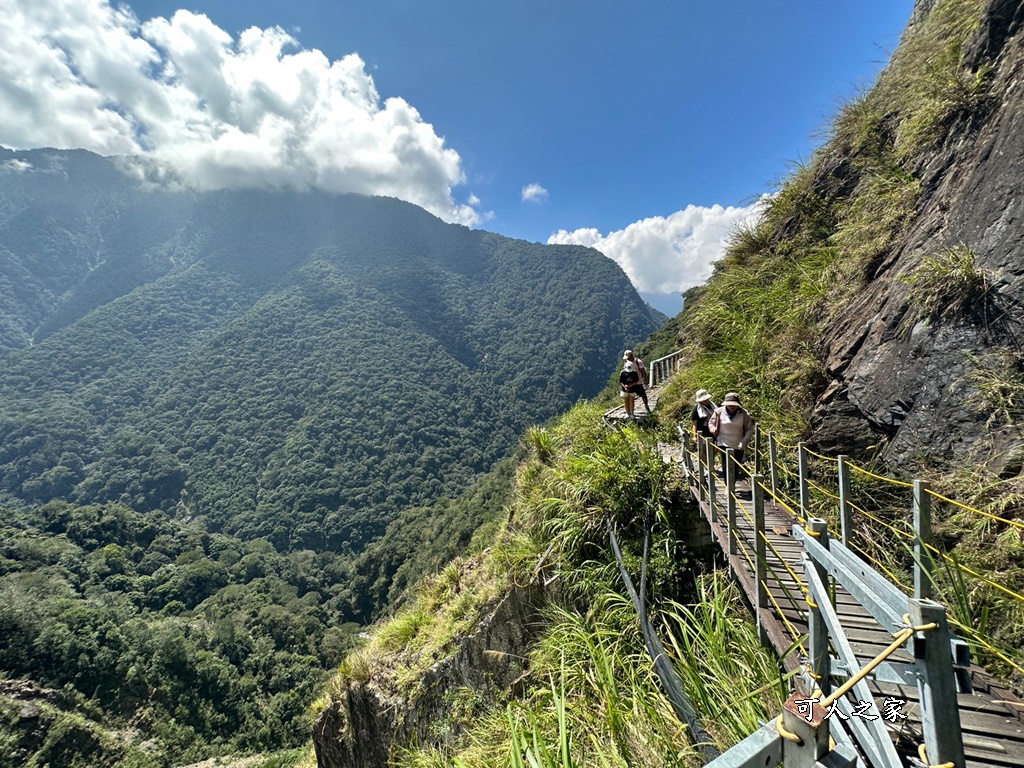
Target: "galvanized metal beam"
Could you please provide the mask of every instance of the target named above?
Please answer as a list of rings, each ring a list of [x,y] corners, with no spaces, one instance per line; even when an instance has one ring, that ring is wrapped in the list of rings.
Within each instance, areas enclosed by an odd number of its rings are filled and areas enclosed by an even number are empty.
[[[879,714],[874,721],[853,716],[843,724],[851,730],[859,746],[867,756],[872,768],[902,768],[902,764],[896,752],[883,720]],[[860,671],[861,666],[846,636],[837,613],[829,601],[826,587],[816,571],[810,558],[805,554],[804,561],[810,595],[817,604],[833,644],[848,669],[855,674]],[[853,688],[853,692],[859,702],[875,700],[865,681],[861,679]]]
[[[738,744],[704,766],[704,768],[774,768],[782,763],[782,740],[775,727],[773,720],[760,728]]]
[[[844,562],[846,555],[856,558],[839,543],[835,541],[833,551],[826,550],[799,526],[794,526],[793,531],[795,536],[803,545],[806,552],[816,562],[823,566],[889,632],[894,632],[904,625],[903,616],[906,610],[906,596],[892,588],[887,583],[879,584],[881,577],[859,559],[853,567]]]

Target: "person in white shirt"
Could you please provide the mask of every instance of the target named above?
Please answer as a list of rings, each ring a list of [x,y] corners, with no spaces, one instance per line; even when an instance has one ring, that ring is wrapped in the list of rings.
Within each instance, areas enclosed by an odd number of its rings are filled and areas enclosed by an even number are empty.
[[[730,391],[724,397],[722,406],[716,409],[708,419],[708,429],[715,438],[716,445],[722,449],[733,449],[735,459],[740,468],[740,474],[746,474],[742,467],[746,450],[754,434],[754,420],[742,406],[738,394]]]

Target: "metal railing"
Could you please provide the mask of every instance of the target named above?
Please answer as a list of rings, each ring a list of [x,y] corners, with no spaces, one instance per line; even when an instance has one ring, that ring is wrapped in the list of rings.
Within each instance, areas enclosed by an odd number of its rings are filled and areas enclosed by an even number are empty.
[[[807,658],[799,689],[786,703],[781,716],[709,764],[712,768],[771,768],[784,762],[787,768],[809,768],[824,760],[831,766],[865,765],[857,754],[863,754],[872,768],[899,768],[903,766],[882,717],[829,718],[840,699],[851,694],[862,704],[874,699],[866,681],[869,675],[876,682],[919,685],[923,741],[919,752],[923,765],[963,768],[965,760],[956,693],[970,691],[968,646],[950,631],[945,607],[931,600],[935,581],[928,487],[921,481],[900,484],[913,492],[913,591],[910,597],[848,547],[853,529],[849,461],[843,456],[836,458],[840,539],[831,539],[826,520],[812,515],[810,497],[815,484],[809,468],[810,453],[802,442],[796,448],[795,472],[780,461],[778,440],[758,433],[755,439],[749,505],[738,501],[736,493],[737,463],[732,450],[724,450],[701,438],[692,452],[686,448],[688,434],[680,427],[683,460],[695,495],[705,508],[710,523],[726,530],[721,545],[732,565],[746,561],[754,575],[755,593],[752,597],[763,642],[767,643],[761,616],[773,603],[783,622],[790,623],[768,588],[769,570],[776,583],[783,583],[768,562],[769,547],[789,572],[805,605],[808,631],[804,637],[790,625],[788,630]],[[837,584],[854,598],[894,639],[886,650],[863,666],[856,657],[833,604]],[[772,544],[765,523],[765,501],[788,512],[799,522],[792,531],[803,546],[802,580]],[[754,541],[740,530],[738,515],[745,515]],[[724,483],[715,476],[716,455],[722,455]],[[889,657],[906,648],[912,661],[896,662]],[[794,484],[795,497],[786,492]]]
[[[678,369],[681,363],[682,355],[681,351],[677,351],[659,358],[651,362],[648,367],[649,383],[651,387],[658,386],[666,382]]]

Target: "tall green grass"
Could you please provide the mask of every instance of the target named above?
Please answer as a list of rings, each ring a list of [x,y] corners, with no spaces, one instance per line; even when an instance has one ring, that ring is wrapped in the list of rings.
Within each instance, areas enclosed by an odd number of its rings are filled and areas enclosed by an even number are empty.
[[[926,20],[911,29],[874,87],[851,100],[840,112],[827,133],[827,141],[807,163],[798,167],[767,202],[758,223],[736,233],[708,283],[686,294],[679,335],[686,359],[677,384],[662,395],[661,406],[682,419],[691,406],[694,390],[705,387],[719,397],[727,391],[739,391],[757,419],[793,442],[809,431],[809,417],[816,397],[828,383],[819,349],[822,333],[867,280],[875,279],[916,213],[921,193],[920,174],[925,157],[946,138],[951,126],[985,109],[991,73],[985,67],[974,71],[962,59],[968,40],[978,27],[984,0],[941,0]]]
[[[644,530],[652,531],[647,587],[651,615],[692,694],[705,705],[711,684],[695,670],[719,669],[718,695],[742,703],[736,717],[722,717],[717,703],[709,714],[720,748],[727,748],[757,728],[756,720],[777,713],[776,693],[782,686],[776,661],[757,647],[757,634],[736,594],[719,575],[702,577],[676,536],[672,499],[679,493],[658,452],[658,433],[632,427],[612,431],[600,425],[601,407],[583,404],[546,428],[530,430],[506,521],[497,540],[471,562],[458,561],[430,580],[400,613],[379,628],[368,644],[346,662],[333,690],[368,679],[414,696],[425,658],[433,662],[452,651],[499,583],[503,591],[538,579],[561,585],[562,599],[545,610],[542,633],[523,663],[524,673],[512,690],[478,695],[453,690],[447,718],[430,729],[443,737],[426,743],[395,745],[393,765],[412,768],[528,766],[538,768],[649,766],[653,768],[701,765],[701,759],[663,690],[646,650],[635,609],[625,595],[615,561],[607,549],[607,522],[615,524],[629,570],[639,572]],[[460,595],[468,594],[465,610],[454,611]]]

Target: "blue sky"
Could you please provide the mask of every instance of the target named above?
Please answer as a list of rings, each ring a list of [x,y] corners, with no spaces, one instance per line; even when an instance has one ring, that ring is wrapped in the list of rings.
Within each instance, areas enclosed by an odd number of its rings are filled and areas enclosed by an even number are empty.
[[[105,0],[0,0],[0,37],[18,42],[0,54],[0,144],[10,147],[81,146],[106,154],[147,154],[182,180],[210,187],[268,183],[397,195],[453,220],[528,240],[594,244],[621,264],[647,299],[667,313],[679,310],[678,291],[703,280],[730,230],[752,215],[755,201],[812,152],[838,105],[872,82],[891,55],[912,10],[913,0],[803,0],[710,2],[573,0],[462,1],[360,0],[272,2],[225,0],[145,0],[112,6]]]

